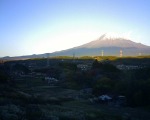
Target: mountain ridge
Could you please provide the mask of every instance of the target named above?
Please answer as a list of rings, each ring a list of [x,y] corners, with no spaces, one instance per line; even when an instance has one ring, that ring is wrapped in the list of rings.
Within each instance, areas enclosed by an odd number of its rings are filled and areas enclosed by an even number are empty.
[[[48,54],[51,56],[72,56],[74,53],[77,56],[82,56],[89,55],[87,56],[101,55],[101,52],[103,49],[104,55],[109,56],[119,56],[121,50],[123,51],[123,55],[126,56],[131,56],[146,55],[150,55],[150,46],[145,45],[140,43],[137,43],[125,38],[108,36],[105,34],[104,34],[97,39],[85,44],[68,49],[54,52]],[[14,60],[23,59],[40,58],[46,57],[47,55],[47,53],[44,53],[42,54],[25,55],[23,56],[9,57],[9,56],[1,58],[2,59]]]
[[[134,42],[128,39],[123,38],[119,37],[121,38],[107,37],[106,36],[105,34],[103,35],[97,39],[83,45],[79,46],[79,48],[83,47],[87,48],[91,48],[95,47],[93,48],[104,47],[117,47],[128,48],[132,47],[139,48],[149,48],[150,46],[149,46],[139,43]]]

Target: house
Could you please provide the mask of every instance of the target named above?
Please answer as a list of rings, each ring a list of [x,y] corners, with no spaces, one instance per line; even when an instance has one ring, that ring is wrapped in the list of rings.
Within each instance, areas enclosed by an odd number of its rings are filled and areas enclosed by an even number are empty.
[[[115,105],[116,107],[125,106],[126,104],[126,97],[124,96],[120,96],[122,95],[118,96],[117,97],[115,101]]]
[[[90,67],[92,66],[85,64],[78,64],[77,67],[78,68],[82,70],[82,71],[86,71],[92,68]]]
[[[119,95],[121,96],[112,96],[114,97],[107,95],[102,95],[100,96],[91,98],[88,100],[92,103],[98,103],[112,106],[117,107],[121,107],[126,105],[126,97],[124,96]]]
[[[107,95],[102,95],[98,97],[99,103],[108,104],[110,104],[112,102],[113,98]]]
[[[46,80],[49,85],[53,85],[57,83],[59,81],[55,78],[51,77],[45,77],[45,82]]]
[[[102,95],[98,97],[100,101],[101,100],[104,101],[108,101],[112,100],[112,97],[111,97],[107,95]]]
[[[111,102],[112,102],[113,98],[108,95],[102,95],[97,97],[91,98],[89,99],[91,103],[98,103],[107,104]]]
[[[132,65],[125,65],[121,64],[123,65],[117,65],[117,68],[121,70],[131,70],[144,68],[142,66]]]
[[[80,90],[80,93],[83,94],[87,94],[91,95],[92,93],[92,88],[87,88]]]

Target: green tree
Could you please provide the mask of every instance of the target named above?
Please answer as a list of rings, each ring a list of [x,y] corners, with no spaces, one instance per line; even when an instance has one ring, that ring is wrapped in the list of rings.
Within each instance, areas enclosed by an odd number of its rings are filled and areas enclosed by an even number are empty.
[[[93,94],[98,95],[102,94],[106,94],[112,92],[112,90],[113,90],[116,83],[115,82],[115,81],[105,77],[103,78],[102,78],[98,80],[97,79],[93,87]]]
[[[13,66],[13,70],[17,71],[21,71],[25,73],[29,73],[31,71],[27,68],[29,67],[24,66],[26,65],[18,64],[18,63]]]
[[[4,72],[0,70],[0,83],[7,83],[8,81],[8,75]]]

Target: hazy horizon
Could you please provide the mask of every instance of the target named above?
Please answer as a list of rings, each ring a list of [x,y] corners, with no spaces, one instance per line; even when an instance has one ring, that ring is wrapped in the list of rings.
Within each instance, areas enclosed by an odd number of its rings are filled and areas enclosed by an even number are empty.
[[[149,30],[150,22],[149,24],[150,16],[149,11],[150,1],[146,0],[143,1],[141,0],[93,0],[43,0],[0,0],[0,12],[1,16],[0,23],[0,30],[1,34],[0,39],[1,42],[0,57],[7,56],[16,56],[36,54],[49,53],[66,49],[81,45],[89,42],[98,38],[103,34],[108,33],[117,36],[121,36],[129,39],[135,42],[144,44],[150,46],[150,41]]]

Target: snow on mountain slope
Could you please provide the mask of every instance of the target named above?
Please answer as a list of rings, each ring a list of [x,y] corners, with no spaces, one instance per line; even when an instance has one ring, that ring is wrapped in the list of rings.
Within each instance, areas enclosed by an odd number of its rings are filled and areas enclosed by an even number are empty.
[[[134,42],[125,38],[121,38],[120,36],[120,38],[117,36],[112,36],[105,34],[103,35],[96,40],[90,42],[86,44],[82,45],[76,48],[93,48],[108,47],[114,47],[129,48],[149,48],[149,46],[143,45],[144,44]]]

